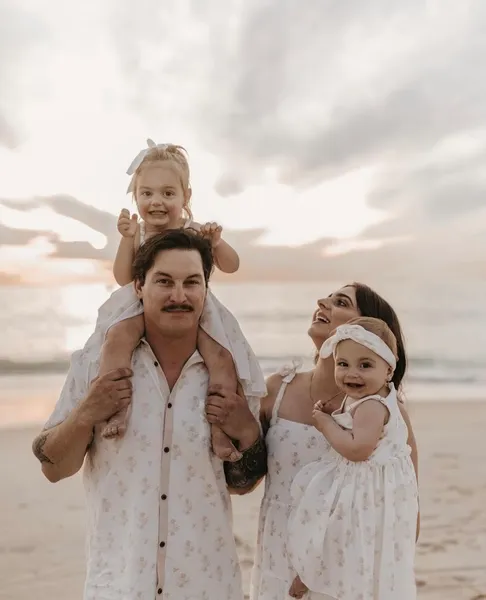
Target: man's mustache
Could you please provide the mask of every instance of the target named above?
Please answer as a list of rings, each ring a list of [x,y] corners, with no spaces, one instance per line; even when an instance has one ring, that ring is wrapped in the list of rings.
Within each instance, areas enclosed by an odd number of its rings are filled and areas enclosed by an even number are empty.
[[[172,305],[165,306],[162,310],[162,311],[167,312],[193,312],[193,307],[187,304],[170,304]]]

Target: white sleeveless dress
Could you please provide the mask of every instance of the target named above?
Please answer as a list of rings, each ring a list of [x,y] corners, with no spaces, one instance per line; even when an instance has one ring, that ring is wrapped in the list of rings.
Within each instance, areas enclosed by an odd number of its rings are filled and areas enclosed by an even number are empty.
[[[260,509],[257,548],[252,576],[250,600],[290,600],[288,593],[291,584],[297,572],[292,568],[287,551],[288,521],[291,510],[291,486],[294,476],[306,465],[318,460],[325,460],[331,450],[327,441],[313,426],[287,420],[277,415],[288,384],[294,379],[298,365],[281,369],[282,383],[275,402],[269,429],[266,436],[266,441],[268,452],[268,472],[265,483],[265,492]],[[304,600],[328,600],[326,595],[308,593]]]
[[[408,430],[399,409],[396,392],[392,385],[388,397],[371,396],[358,401],[343,410],[344,405],[332,415],[342,428],[353,429],[353,411],[359,404],[373,398],[383,403],[389,411],[389,418],[377,447],[366,461],[351,462],[332,450],[333,462],[318,462],[305,466],[295,478],[291,489],[293,509],[289,522],[289,549],[293,565],[309,589],[342,600],[414,600],[416,596],[414,569],[415,544],[418,507],[418,493],[416,477],[407,442]]]
[[[208,290],[206,300],[200,324],[206,333],[230,352],[234,361],[238,377],[247,398],[251,398],[250,407],[255,417],[259,420],[259,399],[266,394],[265,380],[257,359],[241,330],[237,321],[230,311]],[[143,308],[135,292],[133,283],[129,283],[113,292],[108,300],[99,308],[95,331],[85,345],[85,349],[95,346],[101,347],[108,329],[116,323],[143,313]],[[144,223],[140,222],[140,244],[145,242],[145,232]],[[183,228],[190,228],[191,221],[187,220]]]

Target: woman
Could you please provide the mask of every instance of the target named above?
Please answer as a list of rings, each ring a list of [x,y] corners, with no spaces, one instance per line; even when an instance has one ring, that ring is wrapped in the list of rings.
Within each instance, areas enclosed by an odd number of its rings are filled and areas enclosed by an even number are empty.
[[[313,427],[312,408],[318,400],[323,401],[330,412],[340,406],[343,398],[335,383],[333,358],[317,359],[312,371],[298,373],[295,366],[269,377],[267,383],[268,395],[262,402],[260,419],[266,438],[268,453],[268,473],[266,479],[265,492],[260,512],[257,549],[252,579],[251,600],[287,600],[290,586],[296,574],[289,561],[286,546],[288,517],[290,513],[290,488],[293,478],[302,467],[326,455],[330,448],[326,441]],[[392,380],[399,391],[407,364],[401,329],[397,316],[391,306],[375,292],[363,284],[354,283],[346,286],[324,299],[320,299],[308,332],[317,350],[339,325],[359,316],[375,317],[384,320],[398,339],[398,363]],[[403,404],[400,410],[407,424],[414,468],[417,473],[417,448],[410,421]],[[306,596],[306,600],[326,600],[325,596],[310,592]],[[224,419],[218,420],[224,429]]]

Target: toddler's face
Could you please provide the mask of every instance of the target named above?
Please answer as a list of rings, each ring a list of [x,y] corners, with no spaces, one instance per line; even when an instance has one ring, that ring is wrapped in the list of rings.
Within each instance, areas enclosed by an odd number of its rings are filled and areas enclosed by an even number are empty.
[[[138,176],[136,188],[136,201],[140,217],[149,225],[162,230],[180,227],[180,220],[186,199],[181,179],[176,166],[169,161],[164,161],[144,166]]]
[[[349,396],[354,399],[360,399],[366,396],[379,393],[386,396],[387,380],[392,374],[392,369],[385,360],[364,346],[352,340],[344,340],[337,345],[335,363],[335,377],[338,387]]]

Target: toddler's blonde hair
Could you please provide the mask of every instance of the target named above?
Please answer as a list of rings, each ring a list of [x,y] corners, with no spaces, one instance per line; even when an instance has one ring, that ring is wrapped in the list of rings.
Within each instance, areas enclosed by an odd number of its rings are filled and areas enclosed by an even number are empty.
[[[172,144],[152,147],[148,150],[140,164],[132,176],[129,188],[135,199],[138,179],[143,168],[146,166],[159,162],[171,162],[180,178],[185,197],[183,209],[189,219],[193,219],[190,203],[190,171],[187,156],[187,152],[184,147]]]

